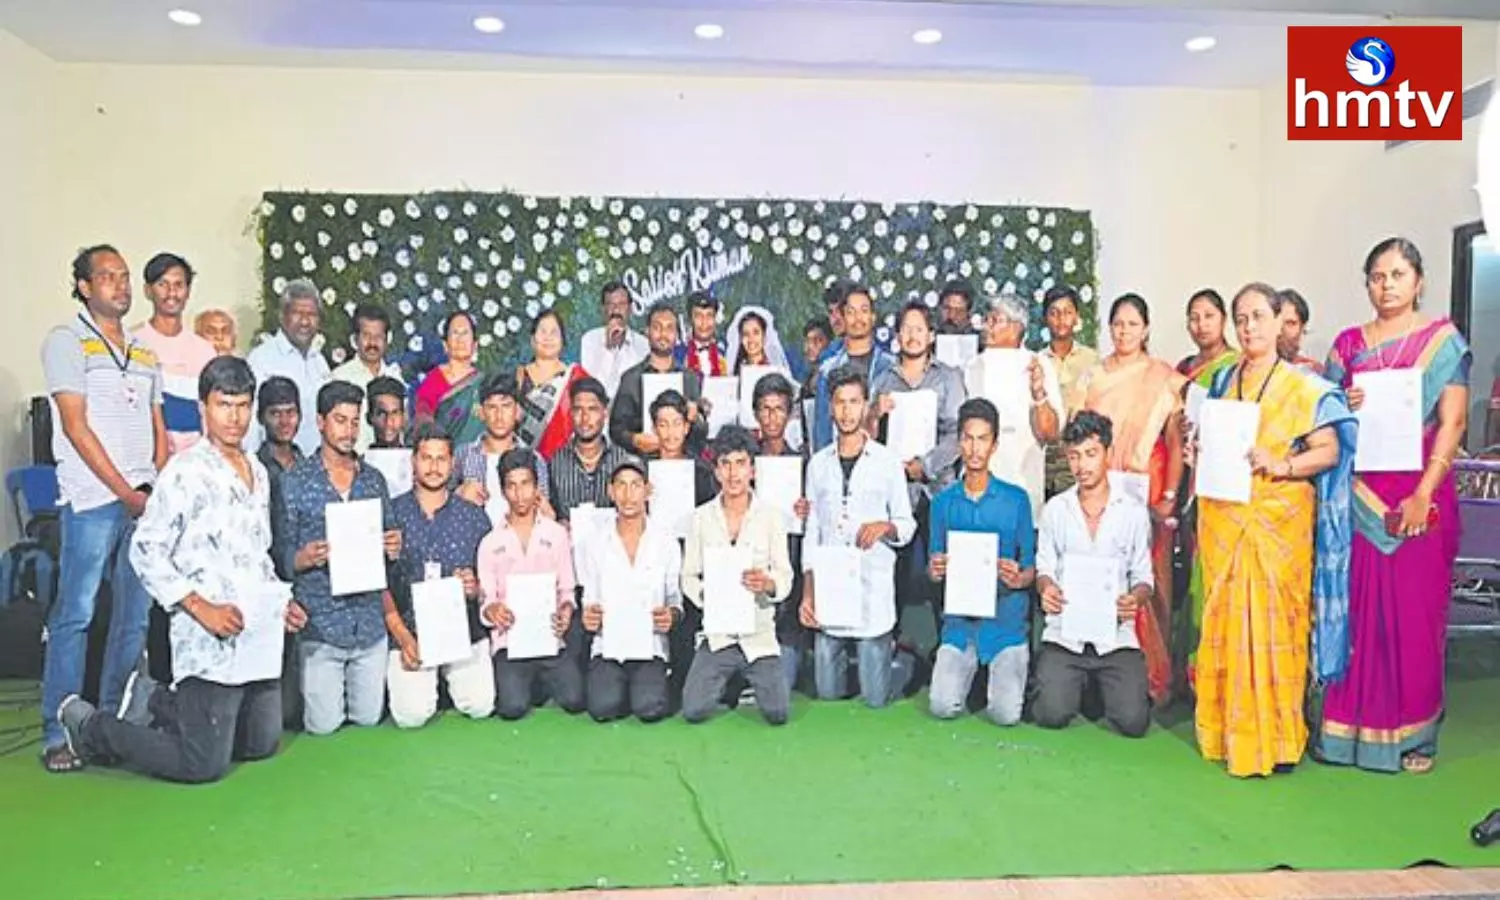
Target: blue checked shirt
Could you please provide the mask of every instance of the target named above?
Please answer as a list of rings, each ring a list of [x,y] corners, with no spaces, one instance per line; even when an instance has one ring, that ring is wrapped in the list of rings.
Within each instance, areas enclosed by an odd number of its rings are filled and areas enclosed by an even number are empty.
[[[378,499],[382,502],[384,529],[388,531],[396,527],[385,479],[378,470],[360,460],[348,497],[341,497],[332,485],[320,451],[309,455],[283,476],[280,536],[282,540],[280,570],[293,573],[296,553],[309,542],[327,540],[325,510],[329,504],[355,500]],[[305,608],[309,619],[302,638],[348,650],[368,648],[388,638],[383,615],[383,594],[378,591],[332,598],[328,567],[324,565],[294,575],[294,598]]]

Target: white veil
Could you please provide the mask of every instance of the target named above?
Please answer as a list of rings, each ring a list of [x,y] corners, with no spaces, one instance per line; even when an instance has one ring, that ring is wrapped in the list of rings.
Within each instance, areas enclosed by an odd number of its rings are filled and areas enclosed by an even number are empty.
[[[777,330],[773,314],[763,307],[748,305],[740,308],[731,321],[726,336],[728,372],[733,373],[739,357],[740,349],[740,326],[743,319],[747,314],[754,313],[765,322],[765,353],[768,364],[787,372],[791,371],[788,359]]]

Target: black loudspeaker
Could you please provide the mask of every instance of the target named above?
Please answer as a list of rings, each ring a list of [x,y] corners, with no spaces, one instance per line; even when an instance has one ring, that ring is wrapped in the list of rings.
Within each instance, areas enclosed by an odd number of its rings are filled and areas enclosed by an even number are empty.
[[[33,465],[55,466],[56,462],[52,447],[52,437],[53,427],[50,400],[45,396],[31,398],[28,415]]]

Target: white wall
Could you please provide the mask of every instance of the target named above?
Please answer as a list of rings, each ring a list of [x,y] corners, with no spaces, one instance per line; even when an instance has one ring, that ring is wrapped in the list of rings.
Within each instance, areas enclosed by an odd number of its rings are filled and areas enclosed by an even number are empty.
[[[51,167],[52,125],[49,115],[55,66],[46,58],[4,31],[0,31],[0,144],[0,269],[5,278],[4,321],[12,352],[0,370],[0,471],[30,462],[30,449],[24,438],[26,400],[39,384],[39,350],[47,319],[36,314],[37,307],[45,305],[52,319],[66,314],[66,259],[49,268],[35,264],[55,220],[51,204],[55,170]],[[0,510],[0,547],[7,546],[14,536],[14,515],[7,501]]]

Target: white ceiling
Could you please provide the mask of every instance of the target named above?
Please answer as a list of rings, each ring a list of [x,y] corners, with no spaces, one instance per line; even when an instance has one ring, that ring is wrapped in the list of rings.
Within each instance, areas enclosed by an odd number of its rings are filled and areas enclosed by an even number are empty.
[[[1283,72],[1286,24],[1354,24],[1377,21],[1374,17],[1316,15],[1275,9],[1472,13],[1500,19],[1500,0],[1241,0],[1194,0],[1196,5],[1220,8],[1189,11],[1168,0],[1092,0],[1093,6],[1071,0],[716,0],[129,0],[0,0],[0,26],[58,61],[356,67],[640,71],[702,71],[726,74],[806,74],[1085,80],[1118,85],[1260,86]],[[188,29],[169,22],[165,13],[176,6],[201,13],[202,25]],[[498,35],[479,34],[470,23],[480,15],[499,16],[507,27]],[[1217,48],[1199,55],[1184,51],[1184,40],[1204,34],[1218,38]],[[726,32],[718,41],[699,40],[692,31],[701,23],[719,24]],[[917,45],[910,36],[923,28],[937,28],[945,37],[934,46]]]

